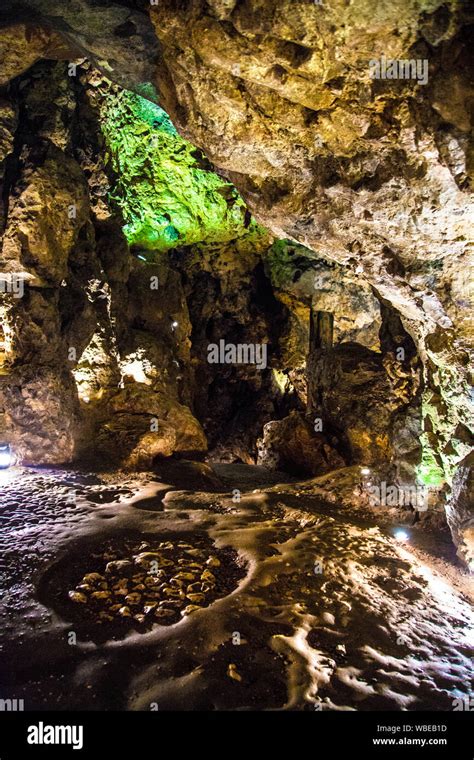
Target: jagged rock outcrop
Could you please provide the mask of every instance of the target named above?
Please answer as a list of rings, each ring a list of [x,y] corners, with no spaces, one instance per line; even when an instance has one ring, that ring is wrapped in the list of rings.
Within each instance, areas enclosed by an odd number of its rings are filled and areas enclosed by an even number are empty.
[[[165,65],[156,72],[167,110],[179,128],[233,179],[258,219],[280,236],[294,239],[326,257],[350,266],[399,312],[425,363],[425,406],[433,431],[424,436],[428,472],[442,467],[447,478],[466,450],[465,431],[470,423],[467,399],[465,354],[468,338],[464,318],[455,326],[456,317],[467,297],[468,283],[460,272],[467,266],[467,222],[471,213],[467,194],[471,162],[468,146],[468,115],[461,102],[469,84],[464,52],[463,10],[453,3],[418,3],[409,7],[400,2],[382,7],[376,2],[323,4],[255,1],[210,5],[196,0],[181,7],[167,0],[151,10]],[[395,58],[420,58],[429,61],[429,79],[426,87],[412,81],[372,80],[368,60],[383,55]]]
[[[322,433],[315,432],[311,425],[310,419],[306,418],[300,413],[293,411],[290,415],[280,420],[275,420],[264,425],[262,438],[258,442],[258,463],[269,469],[287,471],[294,475],[305,476],[311,476],[322,475],[328,472],[345,466],[344,459],[337,450]],[[333,439],[337,444],[337,439]]]
[[[474,454],[470,453],[461,463],[453,480],[452,490],[447,510],[448,523],[451,529],[457,548],[458,556],[468,567],[472,567],[474,560],[474,487],[473,476]]]
[[[152,82],[159,57],[159,46],[147,13],[142,11],[148,8],[148,2],[136,3],[107,2],[103,3],[92,0],[70,0],[67,4],[57,0],[4,0],[0,13],[0,27],[4,27],[0,36],[0,58],[2,65],[0,84],[4,84],[27,70],[30,66],[40,59],[71,60],[86,57],[96,68],[126,87],[151,94],[146,85]]]
[[[312,379],[309,406],[313,416],[322,420],[322,429],[329,425],[329,430],[336,434],[344,447],[349,462],[379,467],[386,470],[398,458],[393,439],[396,419],[401,417],[400,422],[403,430],[406,424],[404,411],[416,395],[416,381],[408,369],[409,383],[407,389],[396,384],[402,373],[397,366],[392,378],[385,368],[390,358],[353,343],[348,343],[318,352],[311,357],[309,369]],[[403,451],[400,459],[406,463],[407,452]],[[419,456],[421,446],[418,441],[417,448]],[[418,435],[421,421],[418,416]],[[411,480],[415,474],[411,471]],[[421,459],[420,455],[414,464]]]
[[[382,324],[379,302],[366,282],[348,268],[326,259],[306,248],[288,240],[278,240],[262,253],[266,272],[270,279],[276,296],[288,309],[289,324],[286,331],[287,336],[285,341],[287,360],[291,366],[301,366],[305,363],[309,336],[309,308],[333,313],[334,329],[333,339],[335,343],[354,341],[374,350],[380,350],[379,332]]]
[[[5,227],[2,238],[1,273],[22,282],[23,293],[2,294],[2,356],[0,395],[2,414],[2,434],[11,440],[18,460],[27,463],[61,463],[79,457],[100,455],[102,461],[134,467],[150,467],[155,456],[206,449],[206,436],[190,409],[189,335],[191,327],[179,274],[171,271],[166,258],[149,266],[132,257],[121,227],[123,222],[105,202],[104,189],[109,185],[102,159],[93,153],[99,150],[101,137],[94,109],[85,88],[67,76],[66,64],[38,64],[31,76],[25,75],[13,92],[20,113],[14,140],[6,140]],[[3,124],[5,130],[12,122],[10,109]]]

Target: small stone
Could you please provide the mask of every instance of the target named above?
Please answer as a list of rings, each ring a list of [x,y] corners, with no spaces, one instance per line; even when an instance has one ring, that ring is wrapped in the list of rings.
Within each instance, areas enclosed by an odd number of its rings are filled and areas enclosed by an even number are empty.
[[[123,575],[127,575],[132,573],[134,569],[133,563],[127,560],[118,560],[107,563],[105,570],[105,574],[112,574],[119,573]]]
[[[193,604],[186,606],[181,612],[181,616],[186,616],[193,613],[193,612],[201,609],[203,608],[199,606],[194,604]]]
[[[145,621],[145,615],[141,613],[137,613],[139,614],[135,614],[133,617],[138,623],[143,624]]]
[[[190,584],[187,587],[187,593],[200,593],[202,590],[202,585],[205,585],[198,582]]]
[[[157,619],[163,619],[168,618],[174,615],[175,614],[173,610],[171,609],[164,608],[160,608],[156,610],[155,609],[154,617]]]
[[[193,603],[197,604],[204,603],[205,601],[205,595],[202,593],[187,593],[187,598]]]
[[[144,611],[145,615],[147,615],[154,611],[157,607],[157,601],[147,600],[144,605]]]
[[[164,571],[160,570],[157,574],[150,576],[151,575],[146,576],[144,580],[144,584],[147,586],[151,586],[160,584],[161,581],[166,577],[166,573]]]
[[[229,663],[227,671],[227,675],[234,680],[239,681],[237,682],[242,682],[242,676],[238,673],[236,665],[233,663]]]
[[[180,595],[180,590],[176,588],[174,588],[170,586],[165,586],[162,590],[163,594],[167,596],[175,597],[179,597]]]
[[[112,587],[113,590],[121,590],[128,587],[129,583],[129,579],[119,579]]]
[[[161,558],[161,554],[154,552],[143,552],[138,554],[134,558],[134,564],[143,567],[148,567],[153,561],[158,563]]]
[[[187,572],[178,572],[174,577],[174,579],[191,581],[195,580],[195,575],[191,573]]]
[[[96,585],[96,584],[104,581],[104,577],[98,573],[93,573],[95,572],[84,575],[83,580],[84,583],[87,584]]]
[[[78,590],[84,593],[89,593],[93,591],[94,590],[93,587],[88,584],[81,584],[77,586],[77,590]]]
[[[130,605],[134,606],[138,605],[141,601],[142,597],[140,593],[130,593],[125,597],[125,601]]]
[[[150,566],[152,562],[156,562],[160,567],[163,567],[173,565],[173,562],[162,557],[159,553],[153,552],[145,552],[136,556],[134,559],[135,564],[147,568]]]
[[[112,595],[109,591],[96,591],[91,594],[91,599],[98,600],[98,601],[102,600],[106,600],[110,599]]]
[[[201,591],[204,593],[208,593],[214,589],[214,585],[206,582],[201,584]]]
[[[204,570],[202,574],[201,575],[201,580],[206,581],[210,581],[208,582],[214,583],[216,579],[213,573],[208,570]]]
[[[217,557],[213,556],[210,556],[206,562],[207,567],[218,567],[222,566],[220,561]]]
[[[128,606],[121,606],[119,610],[119,615],[123,617],[131,617],[131,612]]]
[[[174,610],[178,610],[182,608],[182,601],[174,599],[167,599],[166,601],[160,604],[160,608],[169,608]]]
[[[74,591],[69,591],[68,595],[71,600],[75,603],[79,603],[83,604],[87,603],[87,599],[86,595],[80,592]]]

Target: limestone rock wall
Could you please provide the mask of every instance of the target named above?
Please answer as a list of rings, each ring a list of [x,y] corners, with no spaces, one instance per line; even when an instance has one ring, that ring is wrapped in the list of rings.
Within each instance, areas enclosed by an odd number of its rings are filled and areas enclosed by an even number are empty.
[[[91,323],[99,301],[122,302],[128,289],[127,257],[116,256],[103,244],[101,258],[90,253],[115,225],[104,200],[109,174],[97,161],[97,151],[79,147],[81,127],[76,117],[77,90],[64,76],[54,97],[44,98],[41,75],[30,66],[43,57],[65,60],[84,56],[117,83],[159,102],[181,134],[202,150],[222,179],[231,179],[257,220],[277,238],[305,247],[291,282],[281,285],[281,251],[261,254],[277,300],[292,316],[277,340],[280,353],[292,358],[293,377],[276,378],[285,388],[290,380],[301,405],[307,391],[300,375],[309,283],[313,268],[338,275],[337,301],[346,301],[336,320],[338,351],[347,339],[377,351],[375,330],[359,316],[343,324],[346,309],[373,314],[378,324],[380,305],[396,314],[421,359],[421,460],[416,477],[429,486],[451,485],[456,469],[472,447],[469,358],[472,342],[469,311],[472,294],[470,235],[473,152],[470,134],[471,72],[467,60],[472,29],[467,5],[454,0],[407,0],[316,3],[292,0],[163,0],[151,6],[141,0],[77,0],[66,4],[53,0],[4,1],[0,15],[0,45],[5,63],[0,84],[0,173],[3,177],[2,205],[6,269],[21,265],[31,280],[28,313],[16,316],[27,325],[21,333],[11,325],[18,304],[2,298],[4,322],[0,356],[11,377],[11,357],[30,356],[40,345],[48,367],[70,376],[61,312],[62,278],[95,276],[106,264],[115,272],[113,284],[90,285],[85,304],[77,295],[69,307]],[[423,84],[410,79],[372,79],[369,61],[384,58],[418,60],[428,67]],[[60,431],[61,448],[70,455],[78,402],[58,400],[54,429]],[[400,451],[411,451],[419,413],[408,403],[409,435],[399,417],[393,426]],[[64,196],[73,200],[77,215],[75,225],[60,205],[46,218],[37,199]],[[92,343],[110,357],[119,338],[112,323]],[[192,360],[182,378],[178,397],[191,404]],[[103,371],[114,387],[121,363],[104,361]],[[392,391],[407,382],[385,361]],[[324,285],[315,294],[324,308],[334,300]],[[186,325],[190,283],[185,283],[182,324]],[[87,208],[86,192],[96,196],[92,213]],[[22,91],[14,78],[27,72]],[[45,448],[54,432],[46,427]]]
[[[325,257],[349,266],[399,313],[424,362],[424,477],[428,483],[449,478],[469,447],[471,420],[466,359],[469,340],[465,308],[469,301],[468,230],[472,207],[468,195],[472,168],[467,107],[470,75],[467,65],[468,21],[464,6],[453,2],[381,3],[371,0],[349,4],[341,1],[319,4],[284,0],[205,3],[200,0],[179,4],[166,0],[150,10],[161,48],[163,63],[157,70],[157,80],[166,108],[179,128],[232,178],[258,219],[280,237],[292,238]],[[409,80],[371,80],[368,61],[382,57],[427,60],[430,72],[425,86]]]
[[[18,460],[27,463],[60,463],[88,455],[132,466],[148,466],[156,455],[169,455],[176,451],[205,451],[206,437],[190,409],[189,338],[191,326],[179,275],[170,270],[166,257],[150,266],[133,257],[121,230],[124,221],[107,206],[104,193],[108,185],[94,106],[83,83],[67,75],[66,64],[39,63],[13,85],[2,125],[4,152],[3,229],[1,267],[3,277],[23,280],[23,298],[8,292],[1,294],[2,342],[0,387],[2,434],[12,441]]]

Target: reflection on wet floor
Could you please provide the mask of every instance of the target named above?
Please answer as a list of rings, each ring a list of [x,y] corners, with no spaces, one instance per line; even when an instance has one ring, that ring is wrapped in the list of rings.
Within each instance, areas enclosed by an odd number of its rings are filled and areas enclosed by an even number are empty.
[[[452,709],[453,697],[468,694],[473,673],[469,643],[470,606],[459,591],[425,565],[421,555],[402,543],[332,489],[330,498],[312,484],[284,483],[281,475],[250,466],[168,462],[155,473],[136,475],[128,473],[86,474],[74,471],[12,469],[2,481],[0,518],[1,584],[6,591],[1,600],[2,697],[25,698],[25,709],[149,709],[154,702],[162,709]],[[107,570],[107,562],[134,562],[144,541],[152,547],[174,546],[152,584],[156,599],[143,599],[147,571],[134,571],[133,588]],[[214,555],[222,564],[222,584],[203,604],[202,567],[184,567],[193,578],[177,578],[179,561],[192,549],[205,550],[205,561]],[[111,617],[110,607],[129,607],[130,617],[149,615],[164,602],[166,586],[168,596],[181,604],[172,620],[136,621],[117,632],[113,621],[104,619],[102,635],[97,634],[101,612]],[[86,606],[92,594],[101,593],[82,620],[80,603],[73,614],[68,592],[86,592]],[[98,573],[90,589],[78,589],[87,574]],[[183,616],[184,601],[197,608]],[[120,591],[126,594],[117,601],[106,596]],[[165,574],[167,560],[173,563],[173,575]]]

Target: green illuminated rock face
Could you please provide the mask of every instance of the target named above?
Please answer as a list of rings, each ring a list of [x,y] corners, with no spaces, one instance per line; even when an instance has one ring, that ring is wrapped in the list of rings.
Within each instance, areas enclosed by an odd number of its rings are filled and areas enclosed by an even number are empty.
[[[165,112],[157,105],[131,92],[112,89],[102,102],[102,127],[111,167],[117,179],[111,197],[119,206],[125,221],[124,232],[130,244],[143,249],[163,252],[176,247],[198,243],[212,243],[225,242],[245,236],[259,234],[258,226],[251,219],[242,200],[233,186],[216,175],[201,152],[179,136]]]

